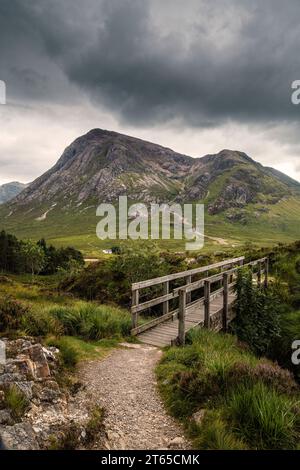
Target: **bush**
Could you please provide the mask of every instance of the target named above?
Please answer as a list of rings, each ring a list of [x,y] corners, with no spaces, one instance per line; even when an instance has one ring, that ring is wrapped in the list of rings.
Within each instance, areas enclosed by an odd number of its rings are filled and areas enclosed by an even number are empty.
[[[232,392],[227,402],[227,415],[237,433],[249,443],[252,448],[263,449],[295,449],[299,440],[300,422],[300,417],[295,412],[295,402],[282,395],[279,395],[274,389],[266,387],[264,384],[258,383],[252,387],[248,387],[244,385],[238,385]]]
[[[121,246],[114,256],[108,259],[91,264],[84,269],[77,275],[69,276],[62,281],[61,288],[74,293],[85,299],[92,300],[97,300],[103,302],[113,302],[125,306],[129,305],[131,298],[131,284],[149,278],[157,277],[174,272],[187,269],[186,263],[180,256],[167,253],[160,254],[155,244],[151,243],[152,244],[135,241],[134,244],[128,243]]]
[[[300,381],[300,373],[299,366],[293,365],[291,361],[292,349],[292,345],[293,341],[300,339],[300,311],[298,311],[285,313],[281,318],[281,333],[274,346],[273,355],[279,363],[285,367],[290,368],[293,372],[298,381]]]
[[[38,311],[29,311],[23,316],[22,323],[22,328],[25,332],[27,334],[31,336],[47,336],[48,334],[52,334],[56,336],[62,335],[64,330],[62,325],[54,316],[50,315],[48,309],[42,308]]]
[[[189,332],[187,341],[191,343],[184,348],[171,348],[165,352],[164,356],[157,370],[158,376],[161,382],[161,391],[172,414],[180,418],[189,416],[201,406],[205,406],[207,401],[220,395],[226,388],[228,380],[227,377],[234,364],[238,362],[243,362],[250,365],[255,365],[258,361],[250,352],[241,350],[236,339],[230,335],[217,334],[207,330],[198,328]]]
[[[103,422],[104,418],[104,412],[103,408],[98,405],[97,405],[91,410],[90,414],[89,419],[85,427],[86,433],[86,442],[90,443],[95,441],[95,440],[100,432],[104,430],[104,426]]]
[[[131,325],[131,317],[127,311],[115,307],[100,305],[100,306],[90,303],[82,302],[73,307],[59,307],[54,309],[50,309],[49,313],[55,317],[63,326],[65,335],[79,336],[85,339],[92,340],[97,340],[109,337],[119,337],[127,335],[130,333]]]
[[[76,450],[80,444],[81,434],[82,431],[80,426],[76,423],[72,423],[62,427],[59,437],[54,435],[50,435],[48,443],[47,450],[57,450],[61,451],[70,450]]]
[[[240,340],[246,342],[257,355],[271,355],[275,341],[280,335],[280,316],[281,310],[280,308],[281,302],[272,288],[270,287],[266,289],[253,284],[251,272],[247,269],[241,269],[238,273],[237,285],[236,288],[237,292],[236,311],[236,317],[231,326],[234,332]]]
[[[278,392],[291,395],[297,392],[298,388],[297,384],[295,381],[291,372],[285,369],[283,369],[278,365],[266,360],[263,360],[254,366],[251,366],[244,362],[236,362],[232,367],[228,369],[224,382],[226,385],[227,389],[232,388],[238,383],[242,383],[246,386],[252,386],[257,383],[261,383],[271,387]]]
[[[21,327],[24,316],[28,313],[28,307],[23,304],[19,301],[17,301],[10,297],[6,297],[1,299],[0,300],[0,331],[13,330],[19,329]]]
[[[6,407],[11,411],[12,417],[16,420],[20,420],[24,414],[29,404],[29,403],[26,397],[16,385],[12,385],[5,390],[5,394],[4,403]]]
[[[196,438],[195,440],[196,448],[207,450],[243,450],[247,449],[247,445],[236,435],[232,431],[222,417],[220,411],[208,410],[205,415],[201,431],[196,432]]]
[[[169,410],[174,416],[184,421],[194,442],[195,448],[204,449],[273,449],[296,448],[300,435],[299,397],[298,388],[290,372],[282,369],[276,364],[266,359],[259,359],[248,349],[241,345],[234,336],[198,328],[188,333],[188,344],[183,348],[170,348],[165,352],[157,370],[159,388]],[[200,425],[191,420],[193,413],[201,409],[205,411],[203,420]],[[283,434],[286,427],[286,436]]]

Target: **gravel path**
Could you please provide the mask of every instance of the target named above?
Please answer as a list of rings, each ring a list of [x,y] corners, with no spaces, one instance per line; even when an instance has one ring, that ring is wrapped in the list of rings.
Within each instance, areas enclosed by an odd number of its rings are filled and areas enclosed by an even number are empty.
[[[86,386],[85,393],[106,409],[105,427],[107,439],[104,446],[108,449],[134,449],[154,450],[161,449],[190,449],[190,444],[185,438],[182,430],[176,422],[167,414],[161,401],[157,390],[154,369],[161,356],[162,352],[157,348],[144,345],[130,344],[123,344],[122,348],[115,350],[103,360],[84,363],[80,372],[80,377]]]

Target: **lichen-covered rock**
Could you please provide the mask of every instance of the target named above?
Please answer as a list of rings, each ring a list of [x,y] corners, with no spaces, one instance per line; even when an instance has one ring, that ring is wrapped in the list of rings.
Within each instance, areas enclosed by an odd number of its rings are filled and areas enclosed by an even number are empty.
[[[33,344],[35,345],[30,345],[27,349],[23,349],[23,353],[28,355],[34,363],[36,376],[38,378],[45,378],[50,376],[50,371],[46,356],[44,350],[44,349],[41,344]]]
[[[7,449],[12,450],[37,450],[40,448],[35,434],[31,425],[27,422],[23,422],[21,423],[17,423],[12,426],[8,426],[0,425],[0,434],[5,445]]]
[[[48,449],[51,438],[59,444],[61,435],[67,442],[75,428],[78,430],[78,442],[74,441],[77,446],[82,446],[86,432],[84,427],[90,417],[87,408],[80,406],[71,394],[61,388],[55,379],[58,371],[57,348],[46,348],[39,343],[35,343],[33,338],[26,337],[15,340],[5,340],[6,349],[9,353],[7,361],[0,370],[0,436],[6,448],[20,450]],[[23,415],[16,417],[21,422],[15,423],[16,414],[8,409],[6,399],[6,393],[12,386],[20,392],[20,397],[24,397],[26,401],[26,406],[23,411]]]
[[[27,356],[24,354],[20,354],[14,359],[8,359],[6,367],[5,366],[5,371],[10,372],[16,373],[22,375],[25,379],[30,380],[34,380],[36,377],[35,370],[35,366],[31,359]]]
[[[14,421],[9,410],[3,409],[1,410],[0,411],[0,425],[13,425],[14,423]]]

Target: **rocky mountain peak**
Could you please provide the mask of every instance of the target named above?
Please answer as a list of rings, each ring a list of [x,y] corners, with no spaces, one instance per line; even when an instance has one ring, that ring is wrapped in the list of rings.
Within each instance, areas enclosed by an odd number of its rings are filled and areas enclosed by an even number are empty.
[[[32,213],[38,213],[38,221],[45,213],[71,210],[82,210],[86,207],[94,207],[102,202],[115,202],[120,195],[126,195],[132,200],[146,203],[155,202],[179,202],[204,201],[210,214],[215,214],[233,208],[241,208],[251,203],[274,203],[284,197],[300,191],[300,184],[277,171],[262,166],[242,151],[223,149],[219,153],[206,155],[201,158],[194,158],[175,152],[169,148],[119,133],[101,129],[93,129],[84,135],[79,137],[67,147],[60,158],[54,166],[28,186],[8,207],[8,213],[26,209]]]

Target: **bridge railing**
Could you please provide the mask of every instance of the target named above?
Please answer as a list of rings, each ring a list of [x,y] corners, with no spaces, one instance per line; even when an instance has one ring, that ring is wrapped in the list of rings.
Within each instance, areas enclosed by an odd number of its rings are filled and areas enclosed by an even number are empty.
[[[228,323],[229,297],[229,293],[233,290],[236,283],[236,277],[239,267],[234,267],[219,274],[214,275],[179,288],[179,306],[178,317],[179,321],[178,326],[178,342],[182,345],[185,341],[185,321],[188,295],[195,290],[204,287],[204,296],[198,300],[199,305],[204,304],[204,327],[210,328],[211,316],[210,308],[211,302],[216,296],[223,295],[223,305],[220,310],[222,311],[222,327],[223,331],[227,330]],[[252,261],[242,266],[248,266],[251,270],[251,272],[257,276],[257,284],[261,285],[263,273],[264,275],[264,286],[267,287],[268,283],[268,258],[265,257],[260,259]],[[212,292],[212,286],[221,282],[221,286]],[[253,269],[255,267],[257,268],[255,274]]]
[[[208,276],[210,271],[219,270],[223,271],[234,267],[243,265],[244,261],[244,256],[233,258],[212,264],[189,270],[155,278],[139,282],[132,284],[132,303],[131,307],[132,319],[132,328],[131,333],[135,335],[173,317],[174,319],[178,314],[180,308],[170,309],[171,300],[179,298],[179,292],[182,286],[171,288],[172,281],[180,282],[184,282],[187,289],[186,296],[186,304],[192,304],[192,291],[201,287],[204,280]],[[138,322],[139,314],[157,305],[162,305],[162,315],[154,318],[142,325],[138,326]],[[150,289],[156,286],[161,287],[163,291],[159,295],[143,302],[140,301],[141,291]],[[193,280],[198,276],[204,274],[204,279],[199,280]],[[196,283],[200,283],[197,288]]]

